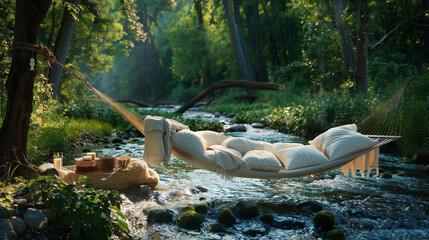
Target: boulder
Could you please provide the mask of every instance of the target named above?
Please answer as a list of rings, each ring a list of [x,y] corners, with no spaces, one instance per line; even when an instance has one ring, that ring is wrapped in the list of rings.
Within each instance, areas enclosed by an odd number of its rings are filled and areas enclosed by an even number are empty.
[[[173,222],[174,216],[175,216],[175,212],[173,210],[167,209],[147,209],[144,211],[147,216],[147,220],[149,224],[156,223],[169,223]]]
[[[243,125],[236,125],[232,126],[225,131],[229,132],[246,132],[247,130],[247,128]]]
[[[20,218],[14,217],[13,216],[10,220],[14,230],[16,234],[20,235],[23,234],[26,229],[26,226],[24,220]]]
[[[298,208],[300,208],[302,212],[310,214],[312,214],[323,210],[323,206],[319,203],[315,201],[305,201],[307,202],[303,202],[299,204],[298,203]]]
[[[241,216],[245,218],[252,218],[258,216],[260,212],[258,207],[254,202],[248,201],[242,201],[238,202],[235,208],[237,213]]]
[[[32,230],[40,232],[48,226],[48,221],[46,217],[42,212],[41,210],[32,208],[28,208],[24,215],[24,220],[27,226]]]
[[[177,223],[179,227],[191,230],[199,230],[204,220],[204,216],[203,215],[192,210],[190,210],[182,213],[177,220]]]
[[[195,205],[195,211],[201,214],[207,214],[209,210],[209,207],[207,203],[202,203]]]
[[[11,240],[13,240],[17,238],[17,235],[13,228],[11,221],[8,219],[0,218],[0,239]]]
[[[217,218],[218,222],[222,224],[228,225],[232,225],[236,223],[236,219],[234,215],[230,209],[228,208],[224,208],[218,213]]]
[[[344,231],[340,229],[334,229],[329,231],[325,234],[325,238],[327,239],[338,240],[344,240],[346,239]]]
[[[313,220],[316,227],[316,228],[320,228],[321,230],[326,231],[332,230],[335,223],[335,216],[332,212],[324,210],[320,211],[314,215]]]
[[[146,185],[135,185],[137,186],[133,186],[120,190],[119,192],[127,196],[128,199],[134,202],[140,201],[142,200],[146,200],[150,198],[151,189],[152,188]]]

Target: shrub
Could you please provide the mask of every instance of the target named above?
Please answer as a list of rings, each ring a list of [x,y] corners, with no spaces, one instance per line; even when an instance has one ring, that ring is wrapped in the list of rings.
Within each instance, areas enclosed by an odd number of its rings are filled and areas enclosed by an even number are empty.
[[[82,175],[79,179],[79,185],[68,184],[52,175],[47,176],[43,176],[30,180],[25,187],[20,190],[20,194],[30,194],[29,204],[33,204],[37,209],[50,209],[52,214],[52,223],[58,230],[66,235],[65,237],[75,239],[107,239],[116,231],[122,232],[128,235],[129,231],[127,223],[123,220],[126,219],[123,213],[119,210],[122,199],[116,191],[96,190],[92,187],[91,181]],[[122,219],[113,217],[118,216]]]

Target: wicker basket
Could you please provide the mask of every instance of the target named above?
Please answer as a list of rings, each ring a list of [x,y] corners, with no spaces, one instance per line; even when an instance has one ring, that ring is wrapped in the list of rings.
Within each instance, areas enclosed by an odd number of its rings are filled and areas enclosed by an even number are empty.
[[[83,160],[83,158],[75,158],[76,172],[89,172],[93,171],[97,169],[96,167],[96,163],[94,160],[88,161]]]
[[[101,157],[95,161],[97,169],[98,170],[109,172],[113,171],[114,167],[115,167],[116,159],[115,157]]]

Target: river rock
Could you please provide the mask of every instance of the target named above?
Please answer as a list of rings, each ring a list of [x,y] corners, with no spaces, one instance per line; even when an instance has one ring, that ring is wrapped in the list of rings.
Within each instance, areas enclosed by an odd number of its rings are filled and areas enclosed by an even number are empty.
[[[230,209],[228,208],[224,208],[218,213],[217,218],[218,222],[222,224],[228,225],[232,225],[236,223],[236,219],[234,215]]]
[[[247,130],[247,128],[243,125],[234,125],[236,126],[232,126],[226,130],[228,131],[226,132],[246,132]]]
[[[205,202],[203,203],[202,203],[195,205],[195,211],[201,214],[207,214],[209,210],[209,207],[207,203]]]
[[[8,219],[0,218],[0,239],[11,240],[13,240],[17,238],[17,235],[13,228],[11,221]]]
[[[44,229],[48,226],[48,221],[46,217],[42,212],[41,210],[32,208],[28,208],[24,215],[24,220],[27,226],[32,230],[38,231],[39,232]]]
[[[250,125],[254,128],[263,128],[266,126],[262,123],[254,123]]]
[[[313,220],[316,227],[316,228],[320,228],[321,230],[326,231],[332,230],[335,223],[335,216],[332,212],[324,210],[322,210],[314,215]]]
[[[216,112],[212,115],[215,115],[213,116],[217,118],[221,117],[221,114],[218,112]]]
[[[151,189],[149,186],[145,185],[136,185],[138,186],[133,186],[120,190],[120,192],[127,196],[129,200],[135,202],[143,200],[146,200],[150,198]]]
[[[225,117],[229,118],[233,118],[237,115],[234,113],[225,113]]]
[[[177,218],[177,223],[179,227],[191,230],[199,230],[204,220],[204,216],[201,214],[191,210],[184,212],[179,216],[178,220]]]
[[[121,143],[124,141],[122,139],[118,138],[113,138],[112,141],[113,144]]]
[[[385,172],[381,174],[380,177],[383,178],[392,178],[392,174],[389,172]]]
[[[426,165],[424,168],[424,172],[427,173],[429,173],[429,165]]]
[[[265,213],[267,214],[263,214],[260,218],[261,221],[267,224],[271,224],[274,220],[274,215],[270,213]]]
[[[238,202],[234,209],[238,214],[239,215],[245,218],[251,218],[255,217],[259,215],[259,209],[257,205],[254,202],[250,201],[241,201],[239,202]]]
[[[167,209],[156,209],[153,208],[149,209],[145,209],[144,212],[148,217],[147,216],[147,220],[149,224],[156,223],[169,223],[173,222],[174,216],[175,216],[175,212],[173,210]]]
[[[340,229],[334,229],[329,231],[325,234],[325,238],[327,239],[338,240],[342,240],[346,239],[344,231]]]
[[[303,202],[299,204],[298,203],[298,208],[300,208],[302,212],[309,214],[312,214],[323,210],[323,206],[319,203],[315,201],[305,201],[307,202]]]
[[[16,234],[21,235],[26,230],[26,226],[24,220],[20,218],[14,217],[13,216],[10,220],[14,230]]]
[[[9,210],[5,207],[1,205],[0,206],[0,218],[10,218],[11,216],[11,214]]]
[[[280,221],[275,221],[275,219],[271,225],[276,228],[287,230],[296,229],[301,229],[305,227],[305,222],[302,220],[295,219],[291,218],[287,218],[287,219]]]
[[[209,191],[208,190],[208,189],[202,186],[196,186],[195,188],[204,193]]]

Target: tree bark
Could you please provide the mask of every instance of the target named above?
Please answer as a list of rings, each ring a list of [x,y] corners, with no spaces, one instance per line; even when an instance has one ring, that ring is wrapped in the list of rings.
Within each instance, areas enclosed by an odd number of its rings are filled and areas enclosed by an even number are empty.
[[[245,80],[222,80],[210,86],[201,92],[196,96],[185,104],[179,109],[175,112],[181,114],[191,107],[196,103],[205,97],[212,92],[218,89],[222,88],[226,88],[237,87],[249,89],[254,89],[277,90],[282,90],[285,88],[283,84],[267,83],[257,82]]]
[[[367,64],[368,58],[368,38],[367,34],[369,22],[369,15],[368,0],[360,0],[359,3],[360,14],[359,15],[359,30],[358,37],[356,45],[356,63],[355,76],[354,74],[357,90],[358,91],[363,93],[367,93],[368,89],[368,68]]]
[[[12,50],[12,63],[6,84],[7,94],[7,99],[6,114],[0,132],[0,166],[9,164],[28,163],[26,149],[30,119],[32,111],[34,80],[36,76],[36,70],[30,70],[30,59],[34,57],[37,69],[37,52],[26,50]],[[34,44],[38,43],[39,26],[45,17],[52,0],[16,0],[15,25],[14,40]],[[18,168],[16,173],[21,175],[23,168]]]
[[[227,19],[228,19],[230,30],[232,34],[232,39],[231,39],[239,68],[241,74],[243,78],[249,81],[255,81],[254,75],[253,75],[249,65],[247,64],[243,50],[243,46],[241,44],[240,40],[236,26],[236,22],[233,14],[231,19],[230,15],[230,11],[233,9],[230,9],[230,1],[232,0],[224,0],[224,7]]]
[[[66,8],[63,14],[63,18],[61,24],[55,43],[54,53],[57,59],[61,64],[65,65],[69,47],[72,39],[74,29],[76,22],[71,12]],[[49,75],[49,83],[52,84],[52,88],[53,98],[57,98],[58,96],[61,82],[61,78],[63,73],[63,69],[56,64],[54,64],[51,69]],[[71,3],[76,5],[80,3],[80,0],[67,0],[67,2]]]
[[[345,0],[333,0],[332,4],[333,4],[334,15],[337,28],[340,34],[341,38],[341,45],[342,55],[344,63],[343,70],[344,71],[343,75],[346,80],[350,75],[350,69],[354,70],[356,67],[356,61],[354,52],[353,48],[353,44],[351,36],[349,27],[343,22],[342,18],[343,12],[346,6]]]

